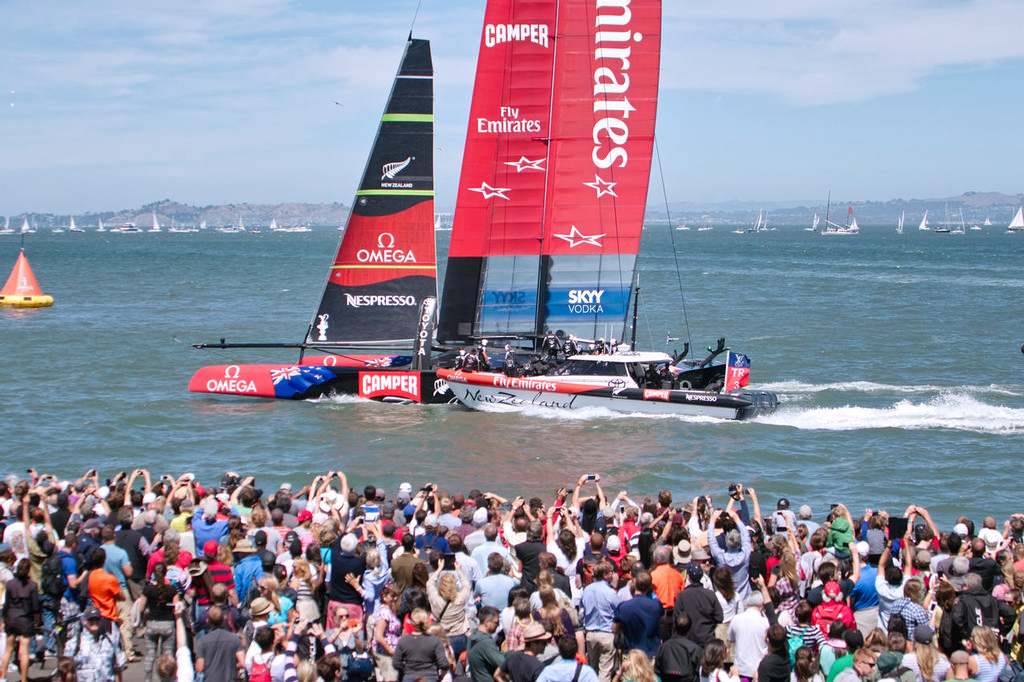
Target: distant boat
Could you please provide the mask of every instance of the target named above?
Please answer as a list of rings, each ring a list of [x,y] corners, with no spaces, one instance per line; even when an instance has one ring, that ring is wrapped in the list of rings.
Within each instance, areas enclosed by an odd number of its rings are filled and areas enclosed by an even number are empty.
[[[963,216],[962,209],[959,209],[960,224],[957,228],[955,225],[950,234],[965,234],[966,230],[964,221]]]
[[[199,230],[203,230],[207,229],[207,222],[204,220],[202,220],[199,226]]]
[[[928,211],[926,210],[920,224],[918,229],[922,231],[928,231],[931,229],[928,224]]]
[[[1007,228],[1008,232],[1024,231],[1024,209],[1019,206],[1017,211]]]
[[[713,230],[713,226],[703,226],[698,228],[699,233],[700,232]]]
[[[71,232],[84,232],[84,229],[77,227],[73,217],[70,217],[68,230]]]
[[[152,227],[147,232],[161,232],[161,228],[156,215],[155,211],[153,211],[152,216]]]
[[[59,227],[52,228],[51,231],[53,233],[63,233],[64,231],[63,227],[57,226]]]
[[[24,218],[20,233],[23,234],[35,233],[35,229],[31,228],[27,219],[28,218]]]
[[[11,227],[10,229],[10,224],[9,217],[5,217],[4,222],[4,227],[0,229],[0,234],[12,234],[15,232]]]
[[[826,220],[826,226],[821,232],[822,235],[850,235],[859,234],[859,227],[853,212],[852,206],[850,206],[848,212],[848,220],[845,226],[834,223],[830,221]]]
[[[903,232],[905,217],[905,212],[902,212],[897,225],[896,232],[901,235]]]
[[[820,223],[820,218],[816,212],[813,217],[812,226],[808,228],[803,228],[807,231],[816,232]]]
[[[755,225],[751,228],[744,231],[750,233],[755,233],[767,230],[766,219],[763,210],[759,210],[759,214]]]
[[[106,231],[102,222],[102,218],[98,218],[98,221],[97,232],[104,232]]]
[[[272,218],[272,220],[270,224],[268,229],[271,231],[278,231],[279,229],[278,225],[276,221],[276,218]]]
[[[985,226],[991,226],[992,224],[990,217],[986,217],[986,218],[983,224]]]
[[[48,307],[53,305],[53,297],[43,294],[36,280],[23,249],[22,249],[6,283],[0,291],[0,306],[27,308]]]

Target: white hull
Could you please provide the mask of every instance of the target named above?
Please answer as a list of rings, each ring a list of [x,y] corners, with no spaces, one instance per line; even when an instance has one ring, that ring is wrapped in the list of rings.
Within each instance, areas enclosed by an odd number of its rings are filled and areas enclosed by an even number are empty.
[[[699,391],[625,388],[615,389],[599,386],[582,386],[575,384],[576,392],[547,377],[512,378],[499,374],[439,370],[438,376],[445,379],[454,397],[462,404],[473,409],[489,411],[519,411],[533,407],[561,411],[602,408],[621,413],[634,414],[699,416],[730,420],[740,419],[750,415],[751,401],[740,395]]]

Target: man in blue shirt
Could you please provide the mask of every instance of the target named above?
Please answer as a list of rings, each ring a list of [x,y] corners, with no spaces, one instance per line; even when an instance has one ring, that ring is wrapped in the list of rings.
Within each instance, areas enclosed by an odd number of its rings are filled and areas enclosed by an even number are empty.
[[[651,574],[646,571],[639,571],[634,577],[635,596],[631,599],[620,603],[616,608],[615,622],[619,627],[625,641],[624,651],[628,651],[635,648],[640,649],[652,658],[656,655],[661,642],[660,633],[660,621],[663,611],[661,603],[653,594],[653,585]]]
[[[584,665],[577,662],[575,657],[578,652],[578,646],[575,637],[563,636],[557,642],[560,657],[545,667],[537,678],[536,682],[581,682],[599,682],[598,676],[590,665]]]
[[[580,603],[583,614],[583,622],[586,632],[587,659],[590,666],[596,669],[601,682],[610,682],[614,673],[616,650],[614,644],[613,626],[616,608],[620,601],[617,591],[609,585],[616,572],[614,565],[607,561],[601,561],[593,568],[593,582],[581,591]]]
[[[877,574],[877,563],[873,565],[867,563],[869,550],[868,543],[864,541],[859,541],[856,546],[858,558],[854,560],[854,570],[850,580],[855,582],[853,589],[849,592],[849,602],[856,621],[858,630],[866,637],[878,624],[878,595],[875,585]]]

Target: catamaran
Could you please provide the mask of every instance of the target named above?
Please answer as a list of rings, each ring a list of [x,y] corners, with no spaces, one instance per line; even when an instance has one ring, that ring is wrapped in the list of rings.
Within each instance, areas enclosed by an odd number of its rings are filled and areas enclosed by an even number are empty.
[[[681,357],[617,349],[612,355],[569,357],[566,367],[601,367],[602,385],[576,380],[578,373],[514,378],[491,372],[454,370],[455,351],[494,340],[528,357],[537,351],[548,329],[587,340],[625,336],[641,234],[653,147],[660,53],[661,0],[633,0],[628,8],[598,5],[589,0],[490,0],[487,5],[439,318],[434,243],[432,75],[428,42],[410,39],[347,225],[305,339],[295,344],[197,344],[202,348],[293,347],[301,350],[295,365],[219,365],[198,370],[189,385],[191,391],[282,398],[308,398],[336,392],[392,401],[451,402],[453,398],[470,407],[528,405],[525,395],[506,400],[507,383],[528,382],[534,404],[569,409],[597,403],[614,410],[742,418],[776,409],[775,394],[739,391],[749,375],[749,360],[721,345],[704,364]],[[431,359],[435,320],[441,355]],[[713,361],[727,351],[727,363]]]
[[[628,7],[574,0],[529,3],[492,0],[487,6],[453,227],[438,329],[439,343],[481,343],[485,339],[536,349],[549,329],[580,339],[623,338],[626,328],[650,174],[657,102],[661,35],[661,1],[633,0]],[[485,409],[520,409],[532,405],[565,411],[598,405],[615,411],[705,415],[734,418],[754,415],[762,404],[751,396],[712,389],[705,384],[684,389],[682,381],[666,379],[662,369],[674,361],[666,354],[625,350],[606,355],[573,355],[557,369],[534,377],[441,368],[437,373],[464,406]],[[504,30],[515,25],[544,28],[517,40]]]

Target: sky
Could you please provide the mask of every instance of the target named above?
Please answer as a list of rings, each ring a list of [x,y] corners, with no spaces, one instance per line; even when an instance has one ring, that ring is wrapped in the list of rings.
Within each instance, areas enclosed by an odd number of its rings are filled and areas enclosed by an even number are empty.
[[[157,0],[149,1],[0,0],[0,173],[0,216],[28,212],[68,214],[135,208],[164,198],[199,206],[229,203],[352,202],[408,33],[431,40],[435,67],[436,203],[440,211],[454,205],[485,0]],[[1017,0],[664,0],[661,87],[656,138],[661,161],[652,173],[651,206],[661,201],[662,187],[672,202],[821,202],[829,191],[836,201],[938,198],[970,191],[1024,193],[1022,114],[1024,110],[1024,4]]]

